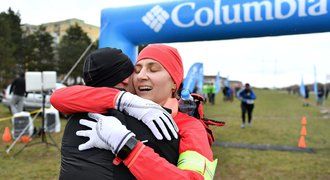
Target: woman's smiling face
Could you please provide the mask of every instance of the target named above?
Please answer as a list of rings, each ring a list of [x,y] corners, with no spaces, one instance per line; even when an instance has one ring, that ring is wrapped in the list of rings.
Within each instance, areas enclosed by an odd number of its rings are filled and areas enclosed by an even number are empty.
[[[162,65],[156,61],[152,59],[144,59],[137,62],[133,75],[132,74],[133,85],[137,95],[143,98],[151,100],[157,103],[157,104],[164,105],[168,98],[172,98],[173,91],[175,91],[175,85],[170,75]]]

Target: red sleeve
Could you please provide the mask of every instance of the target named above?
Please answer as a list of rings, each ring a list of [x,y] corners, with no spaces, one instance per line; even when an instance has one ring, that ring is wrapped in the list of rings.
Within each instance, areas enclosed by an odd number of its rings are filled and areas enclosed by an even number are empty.
[[[203,176],[196,172],[187,170],[182,170],[178,168],[174,165],[170,163],[165,159],[159,156],[152,148],[142,145],[141,144],[139,148],[135,148],[126,160],[124,160],[124,164],[128,167],[131,172],[137,179],[150,180],[156,179],[167,180],[172,180],[193,179],[200,180],[204,179]]]
[[[135,148],[126,160],[124,160],[124,164],[128,167],[132,174],[138,179],[155,179],[156,177],[160,179],[204,179],[203,176],[196,172],[187,170],[182,170],[178,168],[161,157],[150,148],[146,146],[139,144],[138,148]],[[195,119],[189,116],[179,114],[174,118],[179,128],[180,141],[179,154],[188,150],[196,151],[211,161],[213,161],[213,154],[211,149],[208,143],[207,135],[205,130],[203,126]]]
[[[180,140],[180,144],[179,151],[180,153],[184,152],[188,150],[195,151],[207,158],[208,160],[213,161],[213,153],[209,144],[209,143],[206,130],[199,120],[195,119],[195,118],[182,113],[178,113],[178,115],[174,118],[176,123],[177,123],[179,130]]]
[[[105,113],[109,109],[113,109],[115,106],[116,96],[120,93],[119,89],[102,87],[98,88],[93,87],[76,85],[77,86],[73,86],[56,90],[51,96],[50,101],[53,106],[58,110],[63,113],[69,114],[81,112],[86,112]]]

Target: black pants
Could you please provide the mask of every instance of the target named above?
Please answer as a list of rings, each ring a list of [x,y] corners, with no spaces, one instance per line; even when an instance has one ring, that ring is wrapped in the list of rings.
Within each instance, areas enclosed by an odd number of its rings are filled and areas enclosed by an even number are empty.
[[[254,108],[254,104],[248,104],[243,102],[241,103],[242,115],[242,122],[245,123],[245,118],[247,112],[248,115],[248,123],[251,123],[252,119],[252,113]]]
[[[213,106],[215,103],[215,93],[209,93],[208,95],[209,101]]]

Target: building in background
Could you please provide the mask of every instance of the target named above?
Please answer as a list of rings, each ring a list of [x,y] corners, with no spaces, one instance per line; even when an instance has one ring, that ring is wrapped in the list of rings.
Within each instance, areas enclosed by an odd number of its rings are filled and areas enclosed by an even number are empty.
[[[213,75],[205,75],[204,78],[204,83],[215,83],[215,77],[217,76]],[[243,85],[241,81],[231,80],[229,80],[230,87],[234,88],[239,87],[239,88],[243,86],[241,85]],[[220,77],[221,81],[220,79],[220,87],[224,87],[224,84],[227,78],[223,77]]]
[[[73,26],[76,24],[81,27],[84,32],[86,32],[91,41],[95,41],[99,36],[99,27],[93,25],[87,24],[82,20],[77,19],[73,18],[74,19],[69,19],[61,21],[46,23],[39,25],[22,24],[22,29],[26,34],[24,35],[28,35],[33,33],[38,30],[39,26],[41,26],[45,27],[46,31],[47,32],[51,34],[54,38],[54,42],[55,46],[60,42],[62,37],[66,34],[67,29],[71,26]]]

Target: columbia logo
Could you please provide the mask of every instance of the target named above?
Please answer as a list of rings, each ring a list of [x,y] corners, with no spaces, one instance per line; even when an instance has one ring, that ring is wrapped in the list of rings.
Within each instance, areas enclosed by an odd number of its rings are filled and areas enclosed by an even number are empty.
[[[158,33],[169,18],[169,14],[164,10],[163,9],[161,6],[157,5],[150,10],[150,11],[146,13],[146,15],[142,17],[142,21],[147,25],[153,30]]]

